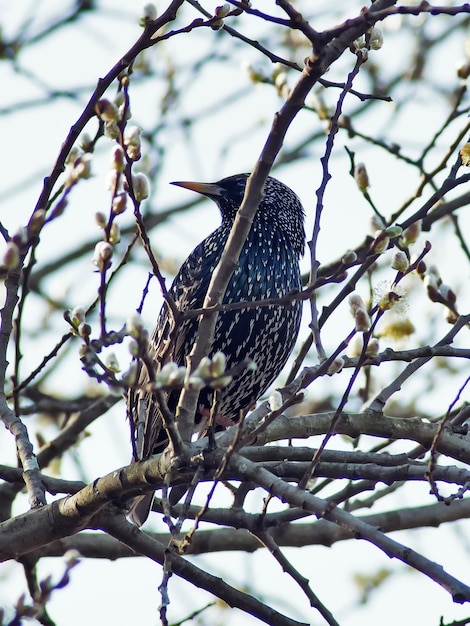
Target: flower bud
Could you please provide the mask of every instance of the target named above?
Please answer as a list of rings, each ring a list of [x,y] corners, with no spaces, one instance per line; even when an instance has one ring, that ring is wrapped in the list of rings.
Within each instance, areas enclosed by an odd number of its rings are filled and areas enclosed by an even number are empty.
[[[85,322],[85,309],[80,306],[76,306],[70,313],[70,318],[72,322],[75,326],[77,326],[82,323]]]
[[[175,369],[169,373],[168,378],[168,384],[171,385],[179,386],[183,385],[186,375],[186,367],[180,366]]]
[[[46,216],[46,212],[42,209],[37,209],[33,214],[30,221],[29,226],[29,232],[31,235],[35,235],[39,233],[45,221]]]
[[[93,148],[93,141],[91,137],[88,133],[84,132],[80,137],[80,145],[81,149],[85,152],[91,152]]]
[[[377,355],[379,351],[379,342],[377,338],[373,337],[369,341],[366,348],[366,355],[372,357]]]
[[[105,136],[112,140],[117,140],[120,136],[120,131],[119,127],[116,122],[106,122],[105,127]]]
[[[223,5],[215,7],[214,16],[219,18],[223,18],[227,16],[231,9],[231,5],[228,3],[224,3]]]
[[[111,225],[110,231],[109,234],[109,242],[114,245],[120,242],[121,238],[119,226],[114,220]]]
[[[204,357],[200,360],[199,364],[194,373],[204,379],[210,378],[211,376],[211,362],[209,358],[208,357]]]
[[[170,377],[171,376],[176,373],[178,369],[178,365],[174,362],[170,362],[165,364],[157,375],[157,382],[166,387],[169,383]]]
[[[224,20],[222,19],[216,19],[211,22],[210,27],[214,30],[219,30],[223,28],[224,24]]]
[[[95,111],[99,118],[105,122],[116,122],[120,121],[120,117],[118,109],[115,104],[111,102],[107,99],[102,99],[98,101],[95,107]]]
[[[126,151],[129,158],[135,161],[140,159],[141,155],[141,136],[142,130],[137,126],[127,126],[124,136],[124,144],[126,147]]]
[[[338,355],[330,365],[327,371],[327,375],[332,375],[341,371],[344,365],[344,359]]]
[[[374,26],[370,32],[370,36],[369,45],[371,50],[377,50],[381,48],[383,44],[383,33],[381,29]]]
[[[141,335],[141,333],[144,328],[143,320],[141,315],[138,312],[131,314],[127,320],[126,327],[127,331],[132,337],[137,338]]]
[[[404,252],[399,250],[394,253],[392,261],[392,268],[402,273],[404,273],[408,270],[409,264],[408,258]]]
[[[359,50],[363,49],[365,46],[365,39],[364,35],[361,35],[361,36],[354,40],[352,46],[353,44],[354,49],[358,51]]]
[[[268,399],[270,411],[276,411],[280,410],[283,404],[283,400],[282,395],[278,390],[275,390],[269,397],[269,399]]]
[[[462,148],[460,152],[461,159],[463,167],[464,166],[470,166],[470,143],[466,143]]]
[[[354,293],[349,296],[348,301],[351,311],[353,317],[358,309],[367,310],[364,302],[362,298],[359,294],[355,293]]]
[[[396,225],[392,226],[388,226],[384,231],[384,234],[390,238],[395,238],[401,235],[403,231],[403,230],[400,226]]]
[[[102,212],[99,211],[95,213],[95,220],[98,226],[103,229],[106,228],[107,224],[107,219],[106,215]]]
[[[365,332],[369,331],[371,323],[369,315],[365,309],[357,309],[354,316],[355,320],[355,328],[357,332]]]
[[[380,254],[384,252],[388,247],[390,240],[385,234],[385,231],[378,231],[376,234],[375,239],[372,245],[372,252],[375,254]]]
[[[87,179],[91,177],[91,161],[92,157],[91,153],[86,153],[79,157],[78,157],[72,165],[68,167],[68,173],[67,178],[65,184],[67,188],[71,187],[77,183],[79,179]]]
[[[132,175],[132,185],[136,201],[140,202],[148,197],[150,193],[150,189],[149,182],[145,174],[141,173],[136,174]]]
[[[6,250],[3,257],[3,265],[8,269],[14,269],[18,267],[20,260],[20,254],[18,246],[14,242],[10,241],[7,245]]]
[[[113,149],[112,156],[112,165],[114,170],[121,173],[124,171],[126,163],[125,161],[123,149],[119,145]]]
[[[467,61],[463,61],[465,62],[460,62],[460,63],[457,68],[457,75],[459,79],[466,80],[470,75],[470,63]]]
[[[101,241],[96,244],[93,256],[93,263],[102,270],[108,267],[113,254],[113,246],[109,242]]]
[[[407,246],[416,242],[421,232],[421,219],[412,224],[404,230],[402,235],[403,243]]]
[[[88,338],[91,334],[92,330],[90,325],[86,323],[80,323],[78,327],[78,334],[83,338]]]
[[[114,215],[118,215],[123,213],[126,209],[127,203],[127,194],[124,192],[118,192],[114,197],[112,203],[112,210]]]
[[[226,367],[226,357],[224,353],[219,351],[213,355],[212,360],[212,365],[211,369],[213,377],[218,377],[222,375],[225,371]]]
[[[111,352],[106,355],[105,364],[108,369],[115,373],[121,372],[120,371],[120,369],[117,357],[115,353]]]
[[[357,185],[361,192],[365,192],[370,185],[369,180],[368,174],[365,165],[362,163],[357,164],[354,170],[354,176]]]
[[[352,250],[348,250],[343,256],[341,260],[341,261],[344,265],[348,265],[356,262],[357,260],[357,256],[356,252]]]

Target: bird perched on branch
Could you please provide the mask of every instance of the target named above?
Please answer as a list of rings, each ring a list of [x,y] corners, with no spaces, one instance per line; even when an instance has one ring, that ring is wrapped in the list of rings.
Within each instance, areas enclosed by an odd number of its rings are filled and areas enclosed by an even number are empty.
[[[282,370],[293,348],[299,331],[302,303],[294,299],[286,304],[227,309],[219,313],[209,358],[220,351],[226,356],[226,370],[230,371],[246,360],[255,361],[256,368],[245,368],[218,392],[217,421],[224,426],[237,421],[262,395]],[[268,177],[264,189],[264,196],[257,211],[247,239],[240,254],[239,262],[228,284],[222,304],[244,302],[251,303],[284,296],[302,288],[299,261],[305,246],[304,212],[298,197],[290,188],[272,177]],[[221,212],[222,224],[197,246],[182,265],[169,290],[178,310],[184,312],[202,307],[212,274],[219,262],[245,192],[247,173],[225,178],[215,183],[176,182],[172,184],[200,193],[213,200]],[[148,391],[149,372],[142,366],[138,388],[129,392],[128,409],[131,421],[134,461],[139,461],[163,450],[168,441],[166,432],[162,426],[162,413],[154,394]],[[197,336],[198,317],[183,318],[174,329],[174,317],[166,302],[162,308],[150,344],[150,355],[158,372],[165,363],[173,362],[183,367]],[[214,399],[214,388],[206,387],[200,390],[195,423],[207,419]],[[130,516],[140,526],[148,515],[151,499],[144,495],[134,503]],[[176,411],[179,391],[173,391],[166,396],[170,411]]]

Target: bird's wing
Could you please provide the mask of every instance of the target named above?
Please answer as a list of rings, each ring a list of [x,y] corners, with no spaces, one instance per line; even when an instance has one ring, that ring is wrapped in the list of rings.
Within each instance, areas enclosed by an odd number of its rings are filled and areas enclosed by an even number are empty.
[[[201,307],[214,269],[220,257],[222,248],[216,245],[211,235],[197,246],[182,265],[169,290],[169,294],[173,299],[179,311],[182,312]],[[130,391],[128,395],[128,411],[131,424],[131,431],[133,442],[133,460],[143,460],[153,453],[156,445],[165,442],[166,438],[161,428],[162,418],[154,395],[147,388],[151,377],[145,366],[141,362],[137,388]],[[155,375],[164,364],[172,361],[185,366],[185,359],[196,337],[198,322],[197,317],[179,321],[175,320],[166,302],[161,309],[157,323],[149,344],[149,353],[155,365]]]

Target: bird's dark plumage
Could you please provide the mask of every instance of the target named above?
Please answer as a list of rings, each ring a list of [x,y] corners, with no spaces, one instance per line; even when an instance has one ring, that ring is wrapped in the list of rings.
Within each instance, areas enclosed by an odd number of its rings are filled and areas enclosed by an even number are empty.
[[[299,262],[305,245],[304,211],[298,198],[289,187],[269,176],[265,185],[263,198],[240,256],[238,266],[230,280],[223,300],[224,304],[245,301],[249,302],[281,297],[294,290],[301,290]],[[225,419],[236,421],[266,390],[283,368],[294,346],[299,330],[302,304],[298,299],[286,306],[274,305],[224,311],[219,314],[210,356],[218,351],[225,353],[228,370],[245,359],[252,359],[257,365],[256,370],[246,370],[221,391],[218,413]],[[219,261],[239,207],[243,198],[248,174],[241,174],[226,178],[212,184],[186,183],[173,183],[206,195],[218,205],[222,219],[221,225],[197,246],[182,265],[169,291],[180,312],[202,307],[212,274]],[[134,460],[141,460],[166,446],[166,437],[158,407],[149,393],[136,391],[129,394],[129,412],[134,423]],[[168,349],[171,320],[168,307],[164,304],[151,340],[151,354],[158,368],[169,360],[183,366],[197,335],[198,318],[185,319],[172,335],[172,342]],[[207,388],[201,391],[198,406],[210,409],[212,401],[212,390]],[[173,391],[167,401],[171,409],[176,409],[178,393]],[[139,384],[144,385],[148,380],[144,371]],[[201,419],[200,409],[195,420]]]

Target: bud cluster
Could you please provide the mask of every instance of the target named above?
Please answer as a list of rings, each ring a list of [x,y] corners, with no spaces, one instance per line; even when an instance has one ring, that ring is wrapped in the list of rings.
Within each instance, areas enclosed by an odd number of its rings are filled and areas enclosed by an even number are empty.
[[[358,52],[362,52],[366,50],[378,50],[382,48],[383,44],[383,33],[380,28],[373,26],[368,32],[357,39],[353,42],[353,46],[354,50]]]
[[[67,190],[77,184],[80,179],[87,179],[91,177],[91,162],[92,156],[89,152],[79,155],[77,148],[72,149],[66,162],[65,179],[65,189]]]
[[[191,388],[196,389],[201,389],[206,386],[216,389],[221,389],[227,386],[232,381],[233,377],[229,374],[225,374],[226,370],[226,359],[225,354],[219,351],[214,354],[212,358],[206,357],[202,358],[198,366],[189,378],[188,382]]]

